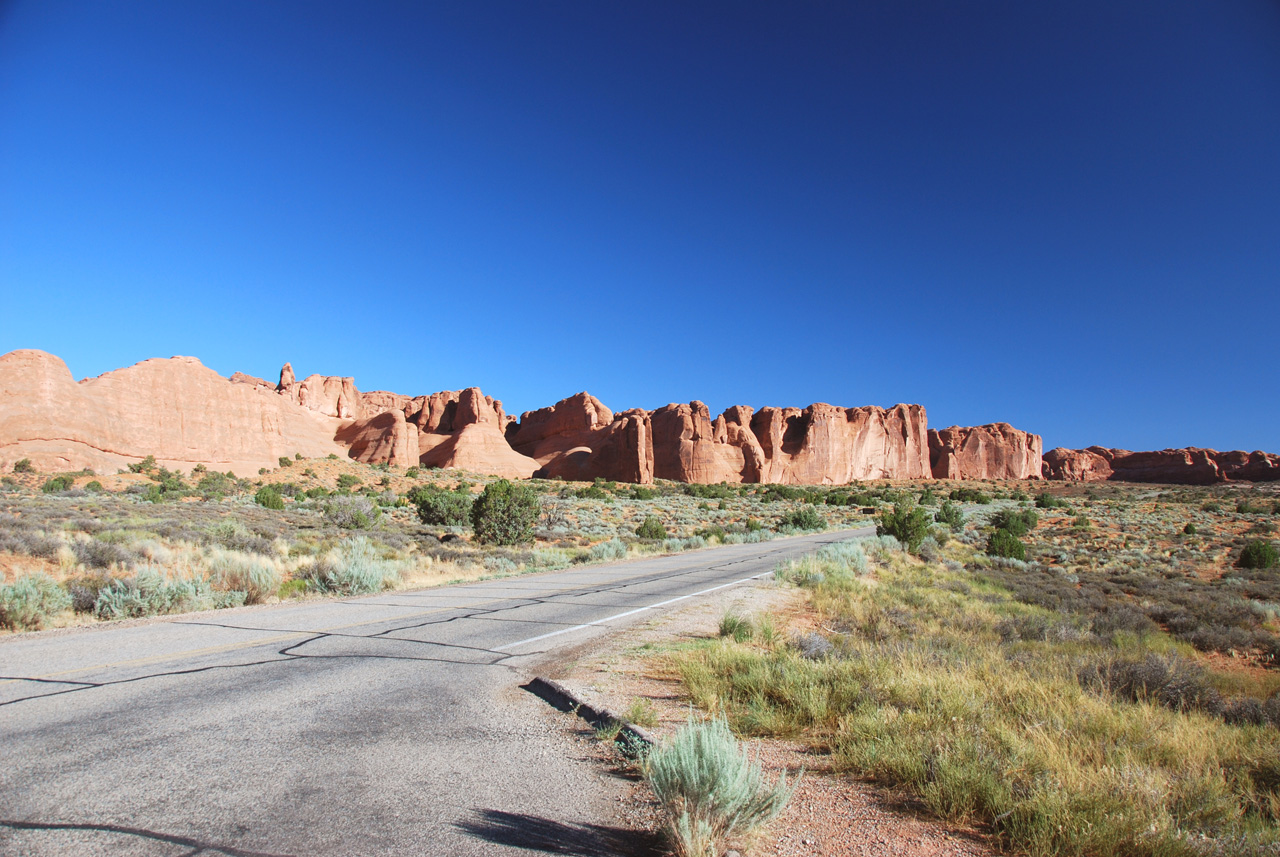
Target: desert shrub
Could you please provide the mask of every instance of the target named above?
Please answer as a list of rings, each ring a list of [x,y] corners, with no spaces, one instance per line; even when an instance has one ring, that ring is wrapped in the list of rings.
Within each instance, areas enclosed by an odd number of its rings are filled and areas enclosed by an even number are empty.
[[[954,532],[959,532],[963,530],[965,518],[960,508],[950,500],[944,500],[934,517],[936,522],[947,525]]]
[[[597,484],[593,484],[577,491],[572,495],[580,499],[588,499],[609,502],[613,501],[613,496]]]
[[[90,568],[108,568],[114,565],[125,566],[134,563],[137,559],[136,555],[130,550],[118,544],[98,538],[93,538],[88,540],[74,542],[72,546],[73,553],[77,561]]]
[[[1036,527],[1039,521],[1037,513],[1032,508],[1018,511],[1005,509],[998,512],[991,518],[991,525],[998,529],[1006,530],[1016,537],[1020,538]]]
[[[41,491],[45,493],[55,493],[70,490],[74,487],[74,477],[70,475],[62,475],[52,477],[45,481],[41,487]]]
[[[270,485],[266,485],[259,489],[256,493],[254,498],[256,503],[265,508],[275,510],[283,510],[285,505],[283,498],[276,488]]]
[[[917,551],[921,543],[928,534],[931,523],[927,512],[907,500],[894,505],[891,511],[882,511],[880,523],[877,527],[877,534],[893,536],[912,553]]]
[[[619,539],[615,538],[592,546],[589,553],[590,559],[594,561],[608,561],[625,559],[628,552],[626,544]]]
[[[405,477],[411,479],[416,479],[419,477],[420,471],[419,467],[415,466],[410,466],[405,472]]]
[[[780,525],[793,527],[798,530],[822,530],[827,528],[827,522],[821,513],[811,506],[804,506],[783,516],[780,521]]]
[[[244,602],[249,604],[258,603],[277,592],[282,580],[280,573],[274,564],[261,556],[214,548],[211,552],[207,561],[210,582],[217,590],[245,592]]]
[[[689,722],[660,747],[651,751],[644,762],[645,774],[664,812],[666,829],[678,854],[684,857],[715,857],[723,851],[725,839],[730,836],[745,835],[777,816],[785,807],[794,790],[782,776],[775,784],[766,783],[761,765],[752,762],[733,736],[726,721],[718,718],[704,723]]]
[[[92,480],[84,485],[84,490],[90,493],[101,493],[104,489],[102,483],[97,480]]]
[[[684,486],[684,492],[689,496],[704,499],[727,499],[732,497],[736,494],[733,489],[725,483],[713,484],[707,484],[689,483]],[[784,486],[769,486],[773,487],[786,487]]]
[[[464,526],[469,523],[474,497],[469,491],[444,490],[434,485],[417,487],[409,495],[409,501],[415,505],[420,520],[425,524],[444,526]]]
[[[34,466],[29,458],[24,458],[15,462],[12,468],[12,472],[15,473],[28,474],[36,472]]]
[[[233,519],[227,519],[214,524],[207,532],[203,540],[210,543],[234,550],[270,555],[275,552],[273,542],[248,530],[242,523]]]
[[[664,539],[663,546],[663,550],[670,553],[682,552],[685,548],[685,541],[677,537]]]
[[[152,568],[144,568],[131,578],[113,579],[98,589],[92,610],[99,619],[115,620],[244,604],[244,592],[213,593],[208,582],[200,578],[187,578],[169,579]]]
[[[1209,682],[1203,670],[1187,660],[1173,656],[1168,657],[1151,654],[1140,660],[1115,659],[1098,664],[1089,664],[1080,671],[1079,676],[1082,685],[1091,689],[1104,689],[1116,696],[1131,701],[1149,701],[1177,711],[1202,711],[1213,714],[1221,714],[1224,709],[1222,698]]]
[[[365,497],[357,496],[337,496],[325,505],[325,517],[336,526],[346,529],[367,529],[375,525],[382,512],[376,503]]]
[[[1195,535],[1198,533],[1198,529],[1194,523],[1187,523],[1184,527],[1182,531],[1185,535]]]
[[[154,455],[148,455],[138,462],[127,464],[128,472],[135,473],[149,473],[157,468],[157,464]]]
[[[1025,546],[1016,535],[1005,529],[996,529],[989,538],[985,550],[988,555],[994,557],[1001,557],[1025,561]]]
[[[11,584],[0,584],[0,627],[17,630],[30,629],[39,629],[50,616],[65,611],[72,606],[71,596],[50,576],[41,572],[21,576]]]
[[[1043,492],[1035,497],[1035,507],[1044,509],[1067,508],[1069,505],[1065,499],[1057,497],[1047,492]]]
[[[642,485],[635,485],[631,490],[631,499],[641,501],[654,500],[657,496],[657,492],[652,489]]]
[[[348,490],[363,483],[360,479],[353,475],[344,473],[339,475],[336,482],[338,488]]]
[[[471,519],[477,540],[484,544],[512,545],[530,542],[533,538],[533,527],[540,513],[540,505],[537,493],[527,485],[518,485],[504,478],[489,484],[475,501],[470,512]]]
[[[1272,543],[1264,540],[1255,540],[1249,542],[1244,548],[1237,564],[1239,568],[1258,569],[1267,569],[1275,567],[1280,563],[1280,554]]]
[[[721,526],[717,524],[713,524],[702,528],[696,531],[695,535],[705,540],[709,540],[713,538],[723,541],[727,531]]]
[[[287,456],[281,456],[278,460],[278,466],[281,468],[291,467],[294,461]]]
[[[817,552],[818,559],[838,563],[858,574],[864,574],[867,570],[867,557],[863,547],[859,541],[849,540],[826,545]]]
[[[969,487],[960,487],[952,490],[949,495],[949,499],[959,502],[964,502],[985,505],[992,502],[992,498],[978,489]]]
[[[377,592],[394,585],[400,575],[399,564],[380,558],[373,542],[362,535],[340,543],[326,558],[310,567],[305,575],[311,586],[319,591],[346,594],[360,594]]]

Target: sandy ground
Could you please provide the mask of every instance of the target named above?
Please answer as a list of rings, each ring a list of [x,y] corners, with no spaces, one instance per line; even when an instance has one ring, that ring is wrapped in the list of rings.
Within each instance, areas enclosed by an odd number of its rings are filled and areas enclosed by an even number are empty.
[[[937,857],[941,855],[989,856],[998,852],[979,831],[949,826],[923,816],[893,794],[870,783],[831,773],[828,760],[821,752],[791,740],[750,740],[750,750],[772,778],[784,772],[791,777],[804,770],[798,791],[783,814],[751,842],[733,844],[751,857],[796,857],[815,855],[874,857]],[[727,612],[773,615],[782,629],[800,611],[805,595],[801,590],[780,587],[771,582],[731,589],[667,614],[599,646],[552,676],[590,701],[620,713],[634,705],[649,708],[657,723],[648,730],[661,738],[687,721],[691,709],[678,678],[667,671],[661,653],[673,643],[717,635],[720,618]],[[618,810],[618,819],[633,825],[656,825],[660,819],[650,791],[638,781]],[[616,756],[610,763],[621,772],[626,765]]]

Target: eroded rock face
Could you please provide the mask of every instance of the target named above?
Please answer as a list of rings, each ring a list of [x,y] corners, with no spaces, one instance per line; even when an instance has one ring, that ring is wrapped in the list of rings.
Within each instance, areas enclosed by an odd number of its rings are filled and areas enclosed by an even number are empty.
[[[932,476],[938,479],[971,479],[1022,480],[1042,478],[1042,440],[1040,436],[1021,431],[1004,422],[973,427],[954,426],[940,430],[928,430]]]
[[[406,421],[403,411],[393,409],[359,420],[344,424],[335,434],[335,440],[347,447],[349,457],[365,463],[384,463],[405,468],[419,464],[420,451],[418,428]]]
[[[281,372],[280,381],[276,388],[278,393],[298,405],[326,416],[342,419],[359,419],[365,416],[362,398],[354,383],[354,378],[312,374],[300,382],[295,380],[291,364],[286,363]]]
[[[1259,451],[1252,452],[1236,451],[1223,452],[1195,447],[1140,452],[1091,446],[1085,450],[1055,449],[1046,454],[1044,460],[1044,474],[1047,479],[1074,481],[1114,481],[1206,485],[1230,480],[1251,481],[1280,481],[1280,456]]]
[[[163,466],[185,470],[197,464],[247,475],[262,467],[274,467],[282,456],[320,457],[346,451],[333,440],[335,423],[301,409],[269,390],[250,383],[232,383],[190,356],[151,360],[76,383],[63,360],[41,351],[23,350],[0,356],[0,467],[9,470],[14,462],[27,457],[42,471],[90,469],[109,473],[152,454]]]
[[[929,478],[925,410],[913,404],[891,408],[839,408],[819,403],[804,409],[763,408],[758,414],[748,407],[734,406],[713,420],[705,403],[671,404],[652,412],[634,410],[615,415],[609,424],[602,421],[609,410],[584,392],[543,410],[526,413],[507,433],[514,447],[540,462],[540,475],[570,479],[602,478],[647,483],[655,478],[690,482],[773,482],[797,484],[837,484],[863,478]]]
[[[652,430],[648,412],[630,411],[615,415],[596,398],[584,392],[565,399],[547,408],[524,413],[518,422],[509,423],[506,430],[507,439],[515,450],[536,460],[539,465],[536,475],[546,478],[587,481],[597,478],[643,483],[652,482]]]

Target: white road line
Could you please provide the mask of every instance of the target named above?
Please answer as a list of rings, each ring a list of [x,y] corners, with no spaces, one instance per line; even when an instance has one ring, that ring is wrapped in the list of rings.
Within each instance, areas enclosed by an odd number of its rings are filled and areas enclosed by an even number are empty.
[[[603,624],[642,612],[666,606],[687,599],[703,595],[725,588],[754,580],[759,578],[773,575],[775,571],[769,571],[692,593],[680,596],[654,604],[620,613],[595,621],[547,633],[495,648],[493,651],[503,651],[564,634]]]

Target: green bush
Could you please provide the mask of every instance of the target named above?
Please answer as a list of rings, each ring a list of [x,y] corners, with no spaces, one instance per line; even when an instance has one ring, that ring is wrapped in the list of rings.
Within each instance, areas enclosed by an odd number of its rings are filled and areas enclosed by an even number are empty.
[[[641,538],[662,540],[666,538],[668,534],[666,529],[661,520],[655,516],[651,515],[646,517],[636,530],[636,535]]]
[[[914,553],[918,550],[925,537],[929,535],[930,523],[928,513],[915,505],[912,501],[908,500],[894,504],[892,511],[887,510],[881,513],[881,521],[877,528],[877,535],[889,535],[895,537],[909,552]]]
[[[154,455],[148,455],[140,461],[127,465],[129,472],[136,473],[149,473],[157,468],[157,464]]]
[[[278,464],[280,468],[291,467],[294,461],[287,456],[281,456],[278,460]]]
[[[986,552],[989,556],[1025,560],[1025,546],[1016,535],[1005,529],[996,529],[989,538],[986,547]]]
[[[49,478],[41,487],[42,492],[47,493],[55,493],[70,490],[74,487],[74,477],[69,475],[62,475]]]
[[[17,473],[28,474],[36,472],[34,466],[29,458],[24,458],[14,463],[12,470],[13,473]]]
[[[589,552],[590,560],[604,562],[625,559],[628,553],[627,545],[618,538],[614,538],[592,546]]]
[[[326,518],[335,525],[345,529],[368,529],[374,526],[380,517],[381,511],[376,503],[363,496],[337,496],[326,504],[324,513]]]
[[[1255,540],[1249,542],[1242,551],[1238,564],[1240,568],[1261,569],[1268,569],[1280,565],[1280,554],[1272,543],[1264,540]]]
[[[417,479],[421,470],[416,466],[410,466],[405,472],[405,477],[411,479]]]
[[[409,499],[416,507],[419,518],[424,524],[444,526],[464,526],[469,523],[471,510],[475,497],[468,491],[451,491],[442,489],[434,485],[417,487],[409,495]]]
[[[773,784],[766,783],[761,765],[752,762],[732,734],[725,720],[719,718],[705,723],[690,722],[644,760],[644,772],[664,812],[666,826],[679,854],[685,857],[715,857],[724,851],[726,839],[731,836],[744,836],[779,815],[795,791],[782,776]]]
[[[537,493],[530,486],[514,484],[505,478],[488,484],[471,508],[470,514],[477,541],[484,544],[512,545],[530,542],[533,538],[533,527],[541,511]]]
[[[1039,519],[1037,514],[1032,508],[1019,511],[1009,510],[1001,510],[992,517],[991,524],[998,529],[1003,529],[1020,538],[1037,526]]]
[[[799,530],[824,530],[828,526],[825,518],[813,506],[806,506],[795,510],[783,516],[780,521],[780,525],[793,527]]]
[[[285,506],[283,498],[274,486],[268,485],[259,489],[255,495],[255,502],[259,505],[271,510],[283,510]]]
[[[363,484],[360,479],[351,474],[340,474],[337,479],[337,487],[341,489],[350,489],[357,485]]]
[[[1187,535],[1196,535],[1198,531],[1197,526],[1193,523],[1187,523],[1183,529],[1183,533]]]
[[[645,486],[639,485],[635,485],[631,490],[631,497],[633,500],[644,501],[655,499],[657,495],[656,491]]]
[[[72,606],[72,597],[52,577],[41,572],[21,576],[12,584],[0,584],[0,627],[17,630],[41,628],[49,616],[65,611]]]
[[[958,506],[948,499],[943,502],[939,510],[935,515],[935,521],[949,526],[952,532],[960,532],[964,529],[965,516]]]
[[[168,579],[153,569],[144,568],[131,578],[115,578],[98,589],[92,611],[99,619],[114,620],[239,605],[244,603],[245,591],[214,593],[208,582],[200,578],[180,579]]]
[[[1069,504],[1065,499],[1057,497],[1047,492],[1043,492],[1035,497],[1035,507],[1044,509],[1063,508],[1068,508]]]
[[[97,480],[92,480],[83,487],[87,492],[94,493],[101,493],[104,489],[102,483]]]
[[[968,487],[961,487],[952,490],[949,495],[949,499],[959,502],[965,502],[983,505],[989,504],[993,501],[990,496],[977,489]]]

